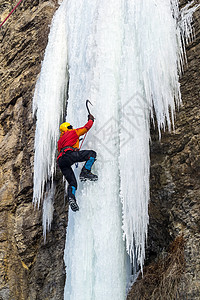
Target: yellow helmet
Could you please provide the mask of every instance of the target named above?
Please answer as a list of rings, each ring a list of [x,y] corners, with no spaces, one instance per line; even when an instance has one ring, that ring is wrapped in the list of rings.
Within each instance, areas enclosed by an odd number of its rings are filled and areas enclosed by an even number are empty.
[[[60,131],[63,132],[67,131],[71,128],[67,128],[72,125],[71,124],[67,122],[65,122],[61,124],[60,127]]]

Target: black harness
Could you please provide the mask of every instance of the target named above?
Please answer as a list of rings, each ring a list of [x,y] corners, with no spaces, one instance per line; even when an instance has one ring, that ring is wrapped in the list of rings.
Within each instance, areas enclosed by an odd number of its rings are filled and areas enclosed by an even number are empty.
[[[62,153],[64,154],[66,151],[63,150],[69,149],[73,151],[78,151],[78,148],[75,148],[70,146],[66,146],[66,147],[61,148],[61,150],[59,154]]]

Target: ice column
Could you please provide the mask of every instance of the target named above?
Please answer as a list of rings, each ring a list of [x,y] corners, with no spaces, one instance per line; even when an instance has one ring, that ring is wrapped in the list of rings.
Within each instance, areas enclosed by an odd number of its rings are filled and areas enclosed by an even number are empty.
[[[93,104],[91,111],[96,118],[93,127],[89,132],[84,145],[85,149],[94,149],[97,153],[97,160],[93,172],[98,174],[99,178],[98,182],[79,184],[77,199],[80,211],[74,215],[70,210],[65,252],[66,275],[65,300],[72,300],[94,300],[110,299],[121,300],[126,298],[126,255],[122,235],[122,226],[121,203],[119,195],[120,184],[119,179],[119,107],[118,109],[122,39],[122,4],[121,0],[83,1],[68,1],[68,43],[69,65],[69,95],[68,120],[76,127],[83,125],[87,120],[87,113],[85,107],[85,101],[88,97]],[[76,174],[78,178],[82,164],[80,164]]]
[[[121,86],[120,93],[122,112],[121,123],[120,160],[121,188],[121,194],[123,206],[123,227],[127,250],[134,262],[136,256],[137,263],[142,268],[145,256],[145,241],[147,236],[148,216],[149,186],[149,116],[151,114],[152,119],[156,118],[158,126],[159,134],[161,137],[161,130],[174,128],[174,116],[175,108],[178,108],[181,102],[181,97],[179,79],[185,58],[185,48],[184,39],[188,42],[192,35],[192,29],[191,24],[193,12],[197,9],[198,5],[191,7],[188,5],[179,12],[178,0],[142,0],[138,1],[124,1],[125,13],[124,11],[123,44],[123,50],[121,74],[122,81]]]

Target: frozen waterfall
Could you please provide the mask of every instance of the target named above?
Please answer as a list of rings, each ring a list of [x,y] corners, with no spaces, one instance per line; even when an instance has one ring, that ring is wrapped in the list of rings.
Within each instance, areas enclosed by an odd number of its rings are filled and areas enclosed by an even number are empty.
[[[147,236],[149,191],[149,163],[150,118],[156,118],[160,136],[162,129],[174,129],[174,114],[181,102],[179,78],[185,59],[185,45],[193,36],[191,24],[193,13],[198,6],[192,2],[180,11],[177,0],[105,0],[99,1],[63,0],[53,19],[51,29],[40,76],[36,85],[33,106],[37,119],[35,139],[34,184],[34,203],[38,205],[43,201],[43,216],[44,236],[46,232],[46,227],[50,228],[53,212],[54,191],[53,176],[55,172],[56,144],[59,134],[59,125],[65,113],[66,100],[68,104],[66,120],[76,127],[83,126],[88,119],[84,101],[89,98],[93,104],[92,111],[96,119],[93,127],[87,136],[83,149],[93,149],[98,153],[94,169],[99,177],[98,183],[79,183],[77,197],[80,209],[78,213],[69,212],[65,253],[66,273],[65,300],[95,300],[110,299],[121,300],[126,298],[126,286],[130,279],[132,265],[142,270],[145,257],[145,245]],[[81,163],[75,171],[78,179]]]

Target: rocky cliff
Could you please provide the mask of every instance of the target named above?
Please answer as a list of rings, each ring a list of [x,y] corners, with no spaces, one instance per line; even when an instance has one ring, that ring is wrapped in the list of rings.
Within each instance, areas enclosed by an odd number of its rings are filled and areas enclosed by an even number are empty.
[[[62,187],[58,188],[56,194],[54,217],[51,231],[48,235],[46,245],[43,241],[41,218],[41,210],[34,209],[32,205],[33,157],[35,122],[32,116],[32,99],[35,85],[40,69],[48,37],[49,27],[53,15],[58,5],[58,0],[26,0],[21,3],[13,14],[0,30],[0,85],[1,89],[0,100],[0,147],[1,151],[0,164],[0,299],[28,300],[63,299],[65,276],[63,257],[68,208],[63,201]],[[187,48],[188,62],[185,68],[185,72],[181,80],[183,105],[177,115],[176,124],[176,130],[172,133],[163,133],[162,140],[158,141],[157,132],[152,129],[151,158],[151,201],[149,206],[150,220],[146,265],[143,278],[139,277],[128,297],[130,299],[198,299],[200,279],[199,234],[199,193],[198,178],[200,170],[198,163],[200,159],[199,152],[199,113],[200,73],[199,69],[200,53],[200,9],[194,15],[196,38]],[[2,21],[13,7],[12,1],[0,0],[0,15]],[[188,1],[181,1],[183,5]]]
[[[63,259],[63,255],[65,240],[65,231],[67,224],[67,209],[64,204],[63,198],[55,202],[55,210],[51,233],[49,234],[45,246],[43,240],[41,218],[41,211],[34,208],[32,204],[33,159],[35,121],[32,117],[32,100],[36,81],[39,74],[48,37],[49,29],[53,15],[57,7],[57,1],[33,0],[26,0],[21,3],[13,14],[0,30],[0,84],[1,88],[0,101],[0,147],[1,151],[0,164],[0,299],[6,300],[11,299],[19,300],[36,299],[62,299],[65,279],[65,273]],[[1,21],[13,7],[12,1],[0,0],[0,7]]]

